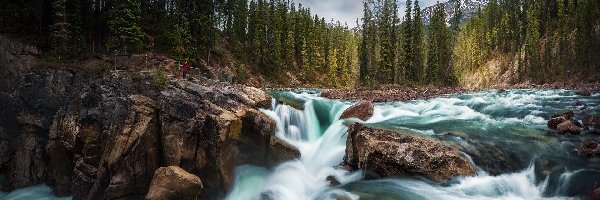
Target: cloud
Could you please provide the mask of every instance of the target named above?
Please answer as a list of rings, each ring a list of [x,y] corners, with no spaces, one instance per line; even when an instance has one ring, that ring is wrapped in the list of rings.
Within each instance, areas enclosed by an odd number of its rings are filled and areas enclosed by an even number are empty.
[[[332,18],[334,22],[335,21],[340,21],[343,25],[343,23],[347,23],[349,27],[356,27],[356,20],[358,19],[360,24],[363,16],[363,5],[362,0],[296,0],[293,2],[303,4],[301,6],[310,8],[312,15],[317,14],[322,17],[324,17],[327,21],[331,21]],[[422,10],[423,8],[430,6],[435,5],[438,0],[422,0],[418,2]],[[399,10],[399,14],[400,18],[403,18],[406,6],[405,1],[399,1],[398,4]]]

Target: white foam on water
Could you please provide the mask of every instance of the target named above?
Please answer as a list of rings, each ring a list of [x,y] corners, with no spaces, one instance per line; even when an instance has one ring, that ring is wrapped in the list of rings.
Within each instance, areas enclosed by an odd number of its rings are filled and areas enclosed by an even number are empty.
[[[274,102],[272,111],[262,110],[277,122],[278,129],[276,135],[296,146],[301,151],[301,158],[286,162],[258,176],[246,180],[241,172],[237,172],[235,186],[226,198],[237,200],[260,199],[263,194],[277,200],[334,199],[339,198],[359,199],[357,194],[337,188],[331,188],[326,178],[331,175],[343,184],[362,179],[362,173],[351,173],[335,167],[342,161],[345,151],[345,144],[347,128],[344,124],[344,120],[337,120],[342,111],[350,105],[345,102],[328,100],[309,94],[294,94],[294,97],[306,99],[305,110],[299,111],[285,105],[278,105]],[[539,128],[545,125],[545,119],[539,115],[563,109],[553,104],[546,105],[543,103],[559,98],[571,98],[573,92],[562,90],[541,91],[531,90],[510,90],[504,93],[485,91],[476,93],[450,96],[444,96],[432,99],[380,104],[375,105],[373,116],[366,123],[388,123],[401,128],[406,124],[415,124],[424,127],[437,123],[452,120],[471,124],[476,123],[484,129],[488,126],[503,127],[507,125],[520,124]],[[392,179],[374,180],[386,183],[397,190],[427,199],[487,199],[491,200],[572,199],[567,197],[546,197],[544,191],[548,184],[548,179],[537,184],[533,165],[522,171],[492,176],[484,171],[479,171],[477,176],[459,178],[449,185],[443,186],[420,180],[408,179]],[[327,113],[332,124],[319,124],[317,113]],[[403,127],[425,135],[436,134],[432,129],[418,129]],[[314,105],[318,102],[327,105],[330,111],[317,111]],[[261,172],[265,168],[245,169]]]

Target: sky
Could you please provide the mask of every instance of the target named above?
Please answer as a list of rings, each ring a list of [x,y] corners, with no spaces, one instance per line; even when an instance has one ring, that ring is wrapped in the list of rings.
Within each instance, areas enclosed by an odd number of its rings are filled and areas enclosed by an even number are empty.
[[[363,14],[363,8],[362,0],[294,0],[295,3],[301,3],[303,7],[307,7],[310,8],[312,15],[317,14],[320,16],[325,17],[326,21],[329,21],[333,18],[334,21],[339,21],[343,23],[347,22],[349,27],[356,27],[356,20],[359,19],[359,24]],[[429,6],[435,5],[437,1],[444,2],[447,0],[420,0],[419,4],[422,9]],[[405,6],[405,0],[399,0],[399,15],[401,19],[404,15]]]

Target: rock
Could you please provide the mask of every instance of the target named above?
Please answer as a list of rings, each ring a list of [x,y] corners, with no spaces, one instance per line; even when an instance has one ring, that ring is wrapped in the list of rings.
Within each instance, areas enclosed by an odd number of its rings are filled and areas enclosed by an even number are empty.
[[[576,95],[583,96],[589,96],[591,95],[591,91],[587,90],[579,90],[575,92]]]
[[[596,189],[591,192],[590,198],[593,200],[600,200],[600,187],[597,187]]]
[[[357,123],[355,123],[349,126],[346,150],[346,155],[344,159],[345,164],[349,165],[353,170],[361,169],[375,172],[384,177],[409,176],[409,177],[420,176],[425,177],[434,181],[440,181],[456,175],[465,176],[471,176],[475,175],[475,170],[467,158],[466,158],[455,148],[432,139],[418,136],[414,133],[406,132],[398,132],[368,127]]]
[[[185,200],[195,200],[198,195],[201,191],[203,187],[200,178],[187,172],[181,168],[176,166],[171,166],[167,167],[162,167],[157,169],[152,180],[150,187],[145,199],[150,200],[168,200],[172,199],[174,200],[178,199]]]
[[[583,124],[584,126],[588,126],[592,127],[596,129],[600,129],[600,115],[585,115],[583,119]]]
[[[353,105],[344,111],[340,117],[341,119],[348,118],[357,118],[363,120],[361,121],[366,121],[373,115],[374,107],[371,101],[361,101]]]
[[[581,133],[581,127],[576,124],[573,120],[567,120],[557,125],[557,131],[562,134],[566,134],[568,133],[573,135],[577,135]]]
[[[4,169],[6,167],[5,165],[10,159],[10,148],[8,142],[9,141],[0,140],[0,169]]]
[[[600,145],[597,141],[591,140],[586,140],[577,147],[576,150],[581,157],[589,157],[595,155],[600,154]]]
[[[16,126],[7,126],[6,132],[0,138],[2,140],[8,141],[9,145],[9,158],[3,162],[4,167],[7,168],[5,173],[7,177],[6,183],[2,186],[4,190],[9,190],[39,184],[46,182],[48,162],[46,148],[48,140],[48,131],[52,123],[53,116],[61,107],[67,103],[73,75],[69,72],[57,70],[36,70],[26,74],[20,85],[16,89],[12,95],[5,95],[9,98],[1,101],[8,103],[8,106],[16,106],[17,108],[8,109],[1,112],[16,122]],[[11,121],[0,120],[0,126],[5,126],[5,123],[11,123]]]
[[[264,91],[254,88],[211,81],[201,82],[174,81],[159,91],[127,76],[111,75],[95,80],[73,84],[73,74],[58,70],[38,70],[24,76],[24,80],[13,93],[0,92],[0,113],[12,119],[8,120],[0,119],[0,169],[7,178],[3,186],[6,191],[41,183],[49,185],[57,196],[72,195],[74,199],[140,199],[145,197],[150,187],[152,177],[160,166],[177,166],[203,179],[205,191],[198,196],[202,199],[222,199],[234,179],[234,167],[244,164],[271,167],[286,160],[298,158],[300,154],[298,149],[275,136],[275,122],[256,108],[270,108],[271,97]]]
[[[283,104],[288,105],[298,110],[304,110],[304,105],[306,102],[305,100],[301,98],[297,98],[297,97],[290,93],[277,91],[271,91],[270,94],[279,104]]]
[[[25,44],[15,39],[10,38],[0,34],[0,92],[13,93],[22,82],[24,77],[34,65],[40,61],[39,57],[41,53],[36,47]]]
[[[335,187],[340,185],[341,184],[334,176],[330,175],[331,176],[327,176],[326,181],[328,181],[331,187]]]
[[[554,115],[548,120],[547,125],[550,129],[555,130],[557,130],[557,126],[565,121],[570,120],[574,116],[574,112],[573,111],[569,111],[567,112],[566,112],[561,115]]]
[[[497,93],[504,93],[507,91],[503,88],[502,88],[498,90]]]

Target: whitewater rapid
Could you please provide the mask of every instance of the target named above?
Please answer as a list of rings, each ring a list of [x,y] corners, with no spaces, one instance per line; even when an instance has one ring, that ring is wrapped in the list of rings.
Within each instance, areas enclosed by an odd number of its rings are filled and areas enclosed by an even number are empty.
[[[534,161],[540,154],[558,149],[549,148],[558,141],[545,133],[545,118],[568,109],[579,109],[575,101],[587,106],[589,110],[597,110],[600,101],[597,95],[587,98],[580,97],[567,90],[510,90],[505,93],[490,91],[457,95],[450,95],[432,99],[376,104],[372,118],[365,122],[355,119],[338,120],[341,114],[352,102],[325,99],[314,93],[289,93],[295,98],[304,100],[304,110],[297,110],[289,106],[273,102],[271,110],[261,110],[276,121],[278,127],[276,134],[298,148],[302,154],[299,159],[283,163],[273,169],[245,165],[237,168],[235,184],[226,199],[231,200],[262,199],[302,200],[311,199],[377,199],[386,197],[392,199],[578,199],[583,194],[571,194],[584,189],[578,188],[573,189],[565,182],[574,182],[574,174],[587,174],[600,180],[600,171],[593,169],[580,169],[572,171],[566,167],[558,175],[544,176],[537,173]],[[481,169],[476,177],[460,177],[438,184],[422,179],[400,179],[390,178],[365,181],[362,172],[349,172],[337,167],[342,162],[345,151],[347,129],[344,123],[358,122],[390,129],[407,129],[429,136],[442,135],[449,131],[463,131],[470,135],[475,135],[479,138],[503,136],[510,140],[532,143],[531,154],[521,170],[493,176]],[[341,186],[331,186],[328,180],[330,175],[340,182]]]

